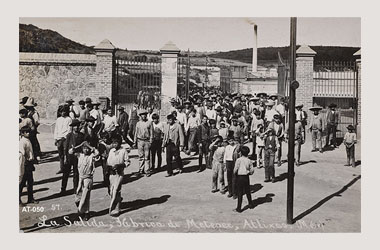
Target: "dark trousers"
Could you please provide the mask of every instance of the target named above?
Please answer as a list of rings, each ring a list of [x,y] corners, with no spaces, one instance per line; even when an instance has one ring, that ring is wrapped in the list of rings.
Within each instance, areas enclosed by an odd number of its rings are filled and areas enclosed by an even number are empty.
[[[350,148],[346,147],[347,161],[347,165],[352,165],[352,167],[355,167],[355,145],[352,145]]]
[[[103,184],[108,190],[109,195],[110,193],[110,181],[109,177],[110,175],[109,166],[107,166],[107,159],[103,158],[101,161],[102,168],[103,172]]]
[[[29,138],[32,145],[32,147],[35,160],[37,156],[41,156],[41,151],[39,142],[37,138],[37,132],[34,132],[30,133],[30,138]]]
[[[151,145],[151,168],[153,169],[155,168],[155,164],[156,156],[157,155],[158,162],[157,167],[158,168],[160,168],[162,163],[162,140],[153,140],[152,144]]]
[[[266,180],[270,179],[274,179],[275,177],[274,160],[275,162],[275,151],[269,150],[270,149],[266,150],[265,151],[265,178]]]
[[[235,161],[226,161],[227,176],[228,190],[229,194],[235,196],[236,194],[236,176],[233,172],[235,163],[233,162]]]
[[[327,128],[326,145],[324,146],[328,146],[329,144],[330,138],[330,134],[332,134],[331,143],[330,145],[336,146],[337,145],[336,138],[336,134],[337,126],[332,124],[327,124]]]
[[[68,164],[67,164],[64,166],[62,179],[61,190],[64,191],[66,190],[67,186],[68,179],[71,171],[71,167],[73,170],[73,185],[74,193],[76,192],[78,185],[79,180],[78,165],[78,159],[76,155],[69,155],[68,158]]]
[[[64,172],[64,159],[65,155],[64,150],[64,144],[66,139],[64,138],[63,138],[57,141],[57,148],[59,156],[60,166],[60,171]]]
[[[237,210],[241,210],[243,196],[245,193],[248,200],[248,204],[251,205],[252,203],[252,201],[250,189],[250,184],[249,175],[237,175],[236,180],[237,194],[238,198],[237,205]]]
[[[209,163],[209,142],[205,141],[203,141],[201,142],[202,146],[200,147],[199,148],[199,166],[200,170],[203,170],[205,168],[202,165],[203,156],[205,159],[205,163],[207,168],[210,168]]]
[[[27,189],[28,201],[32,201],[34,199],[33,196],[33,182],[34,184],[33,175],[33,169],[32,171],[33,165],[31,164],[25,166],[25,171],[20,183],[19,184],[19,199],[21,199],[22,193],[23,188],[27,185]]]
[[[173,175],[173,156],[177,164],[179,169],[182,170],[183,166],[181,156],[180,158],[180,153],[179,146],[176,146],[174,143],[170,142],[169,142],[166,148],[166,153],[167,169],[167,173],[171,175],[172,173]]]
[[[256,149],[256,135],[252,135],[252,140],[251,138],[252,142],[252,158],[253,160],[257,160]]]

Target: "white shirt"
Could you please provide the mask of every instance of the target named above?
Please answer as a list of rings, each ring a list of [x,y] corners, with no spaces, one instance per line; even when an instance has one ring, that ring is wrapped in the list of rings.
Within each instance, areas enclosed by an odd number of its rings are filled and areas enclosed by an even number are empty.
[[[233,161],[233,154],[235,149],[237,145],[227,145],[225,151],[224,158],[224,162],[229,161]]]
[[[97,120],[94,123],[94,127],[99,124],[101,123],[101,118],[100,114],[98,110],[92,109],[90,112],[90,116],[91,116]]]
[[[186,124],[185,128],[185,132],[186,132],[191,128],[197,128],[201,123],[200,117],[197,114],[194,118],[191,114]]]
[[[152,115],[155,113],[148,113],[147,116],[147,120],[151,122],[154,121],[152,119]]]
[[[206,109],[206,112],[205,113],[208,118],[208,119],[212,119],[216,120],[216,111],[212,109]]]
[[[281,104],[278,104],[275,109],[281,116],[285,116],[285,106]]]
[[[70,125],[72,120],[71,118],[67,116],[68,117],[59,117],[56,122],[55,126],[54,135],[54,139],[57,140],[61,139],[66,137],[66,136],[70,131]]]
[[[185,113],[178,112],[177,114],[177,118],[178,122],[182,125],[186,125],[187,121],[187,117]]]
[[[107,114],[104,118],[103,122],[104,124],[104,131],[109,132],[114,131],[118,125],[116,116],[112,116],[112,117],[108,115]]]
[[[265,112],[265,119],[270,122],[271,121],[273,121],[273,118],[275,114],[279,114],[276,110],[272,108],[273,109],[268,110],[268,108]]]

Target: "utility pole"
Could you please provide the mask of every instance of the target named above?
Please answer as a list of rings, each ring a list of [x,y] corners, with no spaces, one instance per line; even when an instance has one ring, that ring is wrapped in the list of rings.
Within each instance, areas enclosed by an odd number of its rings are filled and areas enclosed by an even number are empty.
[[[287,190],[287,224],[293,224],[293,211],[294,189],[294,160],[295,130],[295,108],[296,90],[299,86],[299,84],[296,80],[296,41],[297,17],[291,17],[290,28],[290,77],[289,100],[289,130],[288,153],[288,167]]]
[[[187,67],[186,70],[186,100],[190,99],[189,98],[189,80],[190,64],[190,50],[188,49]]]

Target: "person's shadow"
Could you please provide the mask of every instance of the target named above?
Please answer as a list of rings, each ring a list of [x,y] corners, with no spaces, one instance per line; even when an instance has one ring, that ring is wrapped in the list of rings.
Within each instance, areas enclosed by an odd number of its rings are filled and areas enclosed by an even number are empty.
[[[255,185],[250,185],[250,192],[253,193],[254,193],[262,189],[263,187],[263,185],[261,184],[253,184]]]
[[[272,193],[269,193],[267,194],[263,197],[259,197],[252,201],[251,208],[252,209],[256,208],[256,207],[265,203],[269,203],[273,201],[272,197],[276,196]],[[249,208],[248,204],[247,206],[246,206],[241,210],[243,211]]]

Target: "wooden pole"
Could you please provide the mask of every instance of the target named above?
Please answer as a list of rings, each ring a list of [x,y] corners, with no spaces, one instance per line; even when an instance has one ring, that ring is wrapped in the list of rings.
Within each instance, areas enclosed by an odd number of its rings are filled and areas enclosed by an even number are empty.
[[[298,83],[296,81],[296,32],[297,18],[292,16],[290,24],[290,82],[291,82],[289,90],[289,130],[288,153],[288,167],[287,190],[287,224],[293,224],[293,210],[294,188],[294,160],[295,130],[295,110],[296,88],[298,87]]]

